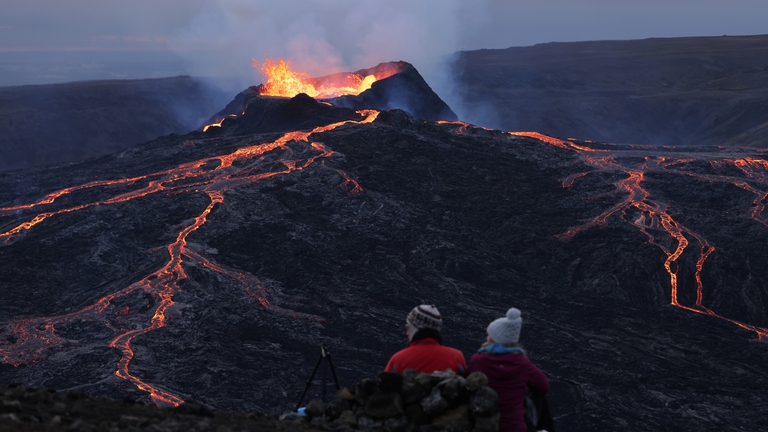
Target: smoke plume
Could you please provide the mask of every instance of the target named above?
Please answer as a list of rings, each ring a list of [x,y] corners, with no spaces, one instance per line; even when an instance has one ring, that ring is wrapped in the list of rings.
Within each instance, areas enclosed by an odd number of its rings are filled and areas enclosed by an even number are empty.
[[[211,0],[205,11],[193,19],[187,29],[170,42],[172,48],[187,60],[191,75],[221,77],[233,92],[263,81],[259,71],[252,67],[252,58],[260,62],[269,57],[282,57],[290,61],[292,67],[316,76],[371,67],[381,62],[402,60],[413,64],[438,94],[452,106],[456,104],[449,65],[463,35],[482,24],[484,1],[468,5],[458,0],[392,0],[387,2],[350,0],[286,0],[278,3],[273,1]]]

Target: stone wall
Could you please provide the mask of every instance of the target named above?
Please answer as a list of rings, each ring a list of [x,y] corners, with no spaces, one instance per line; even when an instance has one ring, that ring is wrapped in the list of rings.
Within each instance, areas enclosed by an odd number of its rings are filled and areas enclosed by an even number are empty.
[[[383,373],[376,379],[365,379],[348,388],[341,388],[332,400],[326,403],[318,399],[310,401],[305,408],[304,420],[313,426],[330,430],[349,430],[356,429],[398,432],[417,431],[457,431],[494,432],[498,430],[499,418],[497,411],[498,394],[487,385],[488,381],[484,374],[477,372],[465,378],[448,371],[429,374],[408,370],[402,375],[395,373]]]

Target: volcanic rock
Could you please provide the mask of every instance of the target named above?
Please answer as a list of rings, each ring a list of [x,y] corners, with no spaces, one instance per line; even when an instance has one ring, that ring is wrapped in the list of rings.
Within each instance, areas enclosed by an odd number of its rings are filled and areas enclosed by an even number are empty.
[[[220,109],[232,95],[208,84],[203,79],[186,76],[159,79],[88,81],[57,84],[0,87],[0,170],[21,169],[79,161],[112,153],[171,133],[184,134],[196,129],[200,123]]]
[[[496,412],[498,400],[498,395],[492,388],[485,386],[477,390],[471,398],[470,404],[470,408],[473,413],[482,416],[488,416],[492,415]]]
[[[373,68],[356,71],[360,75],[364,76],[376,73],[378,69],[395,67],[400,71],[396,74],[373,83],[370,89],[363,92],[358,95],[346,95],[328,100],[336,105],[356,109],[371,109],[384,110],[401,109],[418,118],[429,120],[458,120],[457,116],[443,100],[436,94],[412,65],[401,61],[393,63],[382,63]]]
[[[455,87],[459,96],[453,107],[465,121],[505,130],[536,131],[559,137],[575,137],[599,141],[661,145],[744,146],[764,148],[768,140],[768,63],[765,58],[768,35],[697,37],[551,43],[501,49],[486,49],[459,53],[453,66]]]
[[[332,351],[339,382],[354,394],[358,412],[377,390],[377,377],[392,354],[405,346],[403,323],[413,305],[434,303],[444,316],[443,341],[471,356],[484,340],[487,324],[513,306],[523,311],[522,341],[529,357],[551,380],[549,400],[556,423],[564,430],[759,430],[768,420],[765,412],[767,299],[768,226],[764,209],[767,186],[764,151],[739,149],[624,146],[487,130],[458,122],[439,123],[417,119],[402,110],[355,116],[346,124],[314,130],[250,133],[245,119],[181,136],[173,134],[94,161],[0,175],[0,382],[79,390],[91,396],[171,406],[191,401],[212,411],[281,413],[294,408],[318,360],[321,344]],[[300,112],[343,118],[350,112],[301,97],[293,102]],[[442,377],[406,374],[405,382],[419,383],[439,396]],[[311,383],[308,400],[318,397],[331,380],[326,366]],[[45,392],[32,396],[48,403],[55,398]],[[404,400],[405,415],[420,411]],[[385,422],[363,415],[374,426]]]

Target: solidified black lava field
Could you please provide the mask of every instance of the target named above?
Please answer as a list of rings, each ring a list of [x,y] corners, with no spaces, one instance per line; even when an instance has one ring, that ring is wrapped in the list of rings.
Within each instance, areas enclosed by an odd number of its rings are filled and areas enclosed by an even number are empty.
[[[342,386],[379,373],[392,353],[404,346],[403,320],[410,309],[420,303],[434,303],[444,315],[444,340],[470,356],[483,341],[487,324],[512,306],[523,310],[522,342],[553,384],[550,399],[559,430],[757,430],[767,427],[768,340],[767,223],[768,164],[760,150],[615,146],[486,130],[455,122],[424,121],[399,110],[357,113],[300,96],[277,104],[316,117],[287,120],[282,131],[249,128],[249,112],[208,131],[166,136],[113,155],[73,165],[0,174],[0,382],[39,385],[120,399],[128,397],[164,405],[188,401],[231,412],[282,412],[293,409],[325,343],[332,354]]]

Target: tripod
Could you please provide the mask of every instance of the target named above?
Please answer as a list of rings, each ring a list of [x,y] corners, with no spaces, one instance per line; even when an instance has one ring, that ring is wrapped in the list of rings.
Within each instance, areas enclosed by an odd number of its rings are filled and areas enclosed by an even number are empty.
[[[298,411],[305,396],[311,385],[317,371],[321,364],[323,364],[322,378],[321,397],[323,401],[325,400],[326,382],[326,372],[329,367],[335,383],[336,391],[340,388],[335,370],[335,368],[330,355],[325,344],[321,344],[321,354],[307,383],[303,393],[297,404],[296,410]]]

